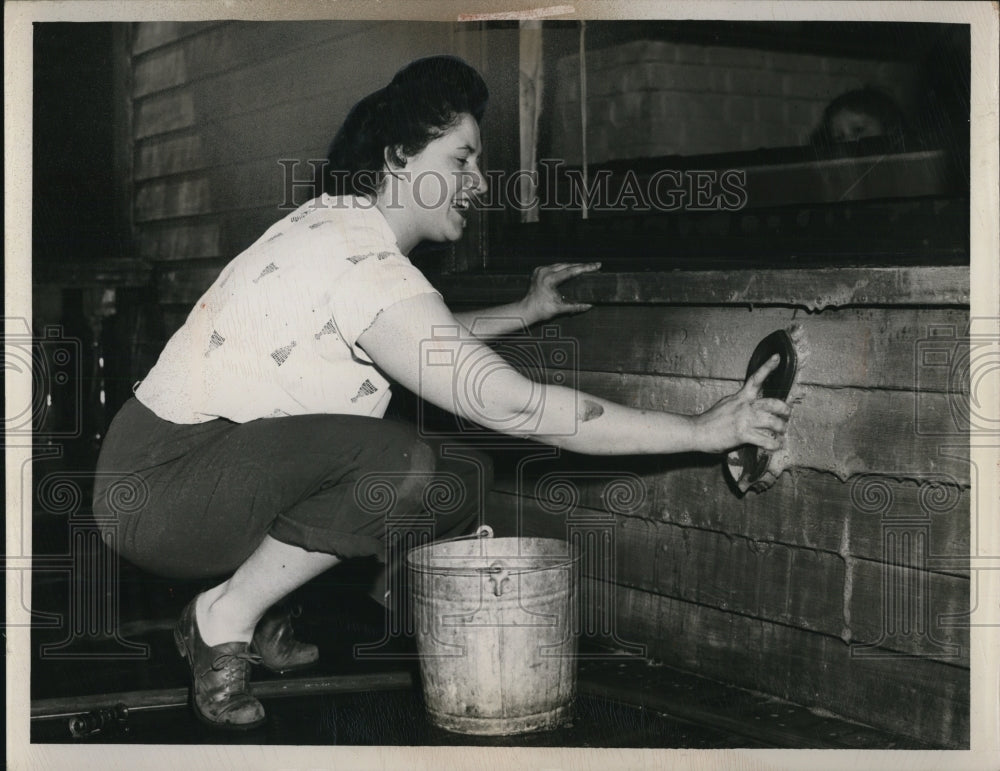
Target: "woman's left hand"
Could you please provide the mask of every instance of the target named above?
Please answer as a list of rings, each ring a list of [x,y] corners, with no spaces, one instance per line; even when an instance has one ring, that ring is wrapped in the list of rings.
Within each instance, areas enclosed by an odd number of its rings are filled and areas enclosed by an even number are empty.
[[[530,288],[523,301],[527,309],[529,317],[538,321],[544,321],[561,314],[582,312],[590,309],[593,305],[567,301],[560,291],[560,285],[565,281],[576,276],[598,270],[602,264],[598,262],[592,263],[560,263],[536,268],[532,274]]]

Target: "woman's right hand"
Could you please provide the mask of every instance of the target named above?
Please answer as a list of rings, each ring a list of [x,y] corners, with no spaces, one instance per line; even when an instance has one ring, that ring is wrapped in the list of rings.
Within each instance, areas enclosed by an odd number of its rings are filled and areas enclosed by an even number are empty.
[[[776,354],[747,379],[740,391],[722,399],[695,419],[698,442],[704,452],[721,453],[746,444],[751,444],[771,452],[779,450],[783,444],[790,408],[785,401],[760,397],[760,392],[766,378],[780,363],[780,356]]]

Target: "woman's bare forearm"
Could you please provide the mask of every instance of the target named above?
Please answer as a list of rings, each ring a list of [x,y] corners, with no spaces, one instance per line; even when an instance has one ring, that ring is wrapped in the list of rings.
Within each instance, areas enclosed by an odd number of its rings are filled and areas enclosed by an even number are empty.
[[[762,383],[779,362],[777,355],[755,372],[738,392],[719,400],[712,408],[696,416],[630,408],[568,387],[539,383],[525,377],[489,347],[467,333],[436,339],[433,330],[454,325],[456,320],[437,295],[422,294],[387,308],[358,339],[359,343],[388,375],[432,404],[492,430],[511,435],[529,437],[573,451],[588,454],[661,454],[690,451],[721,452],[748,443],[770,450],[778,449],[788,416],[788,405],[778,400],[760,398]],[[431,367],[425,342],[435,340]]]
[[[642,410],[624,406],[590,394],[559,386],[535,384],[540,388],[535,410],[526,410],[521,429],[537,440],[582,454],[620,455],[627,454],[662,454],[703,450],[707,447],[701,440],[697,417],[653,410]]]
[[[522,332],[542,319],[534,317],[524,300],[516,302],[477,310],[453,312],[455,319],[464,327],[480,339],[488,339],[507,334]]]

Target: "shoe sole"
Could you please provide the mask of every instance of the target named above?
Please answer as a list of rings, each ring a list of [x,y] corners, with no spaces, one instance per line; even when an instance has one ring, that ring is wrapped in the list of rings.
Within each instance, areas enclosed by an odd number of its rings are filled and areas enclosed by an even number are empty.
[[[224,723],[212,721],[199,710],[195,701],[194,674],[192,670],[191,686],[189,690],[189,704],[196,717],[201,723],[212,728],[233,731],[249,731],[264,725],[267,720],[266,715],[258,721],[243,724],[231,723]],[[173,631],[175,645],[182,659],[188,660],[188,651],[180,630],[175,627]]]
[[[317,650],[317,655],[315,659],[311,661],[282,668],[277,668],[272,666],[261,660],[260,665],[265,669],[273,674],[282,675],[291,674],[309,669],[318,665],[319,661],[319,655]],[[251,651],[260,655],[259,649],[253,644],[251,644]]]
[[[275,668],[263,663],[260,664],[268,671],[274,674],[281,675],[286,675],[307,670],[316,667],[320,661],[317,660],[309,663],[288,667],[281,669]]]

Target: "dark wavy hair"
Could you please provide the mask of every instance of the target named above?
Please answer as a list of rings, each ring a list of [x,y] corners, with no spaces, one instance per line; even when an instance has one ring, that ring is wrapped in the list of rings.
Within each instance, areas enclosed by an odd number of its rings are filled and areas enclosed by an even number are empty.
[[[323,177],[323,191],[331,195],[374,195],[380,187],[384,176],[385,154],[387,147],[392,161],[401,165],[407,156],[417,155],[433,140],[455,125],[463,114],[470,114],[478,123],[482,120],[489,97],[487,86],[478,72],[459,57],[441,55],[415,60],[397,73],[387,86],[363,98],[351,109],[331,144]]]

